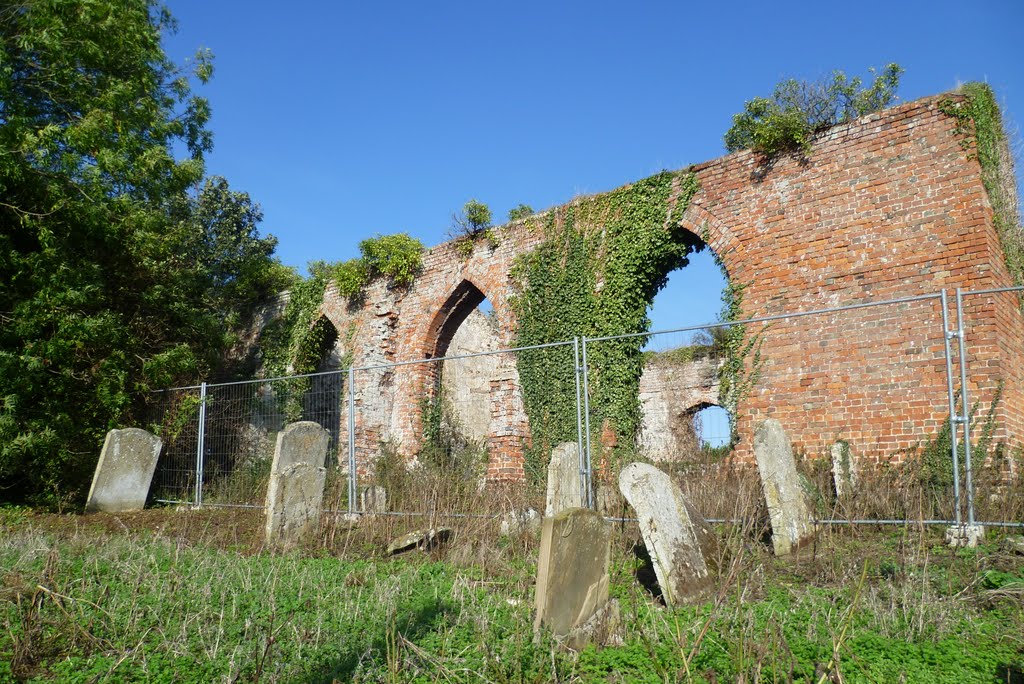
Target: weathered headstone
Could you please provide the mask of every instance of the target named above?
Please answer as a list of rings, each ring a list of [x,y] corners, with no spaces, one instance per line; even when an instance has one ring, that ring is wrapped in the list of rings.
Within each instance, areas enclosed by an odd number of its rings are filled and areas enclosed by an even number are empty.
[[[318,525],[326,477],[324,465],[330,434],[315,422],[305,421],[287,425],[278,435],[266,498],[266,519],[265,534],[268,545],[288,546],[297,542],[303,534]]]
[[[364,488],[360,495],[360,510],[365,513],[372,514],[383,513],[387,511],[387,493],[385,487],[378,485],[372,485]]]
[[[123,512],[143,509],[147,498],[153,475],[162,446],[161,440],[147,431],[136,428],[111,430],[107,433],[97,465],[86,505],[86,511]]]
[[[945,533],[945,538],[947,545],[956,548],[964,547],[969,548],[975,548],[985,535],[985,531],[984,526],[975,524],[975,525],[963,524],[959,526],[950,526]]]
[[[609,585],[610,524],[598,513],[589,509],[573,508],[544,519],[537,570],[535,633],[544,627],[550,630],[555,638],[571,648],[580,648],[588,635],[582,628],[608,603]]]
[[[840,498],[852,494],[856,486],[857,480],[857,472],[856,463],[852,451],[848,442],[844,440],[839,440],[832,444],[830,451],[834,484],[836,496]]]
[[[527,531],[534,532],[541,526],[541,516],[534,508],[528,508],[523,510],[513,510],[506,513],[501,522],[499,531],[502,536],[514,536]]]
[[[607,517],[621,517],[623,514],[624,502],[621,494],[619,490],[615,485],[607,483],[600,483],[597,487],[595,493],[595,505],[597,510],[603,515]]]
[[[698,599],[713,586],[714,581],[708,561],[709,557],[713,558],[717,545],[716,539],[699,512],[685,500],[682,492],[669,476],[651,465],[634,462],[621,470],[618,484],[623,495],[636,512],[644,542],[651,559],[666,605],[675,606],[689,600]]]
[[[556,446],[552,453],[548,468],[547,492],[545,513],[545,517],[551,517],[563,510],[586,506],[582,492],[582,476],[580,470],[580,461],[577,443],[564,442]]]
[[[757,425],[754,436],[754,451],[771,522],[773,548],[776,556],[787,555],[814,536],[814,526],[796,467],[790,440],[778,420],[768,419]]]

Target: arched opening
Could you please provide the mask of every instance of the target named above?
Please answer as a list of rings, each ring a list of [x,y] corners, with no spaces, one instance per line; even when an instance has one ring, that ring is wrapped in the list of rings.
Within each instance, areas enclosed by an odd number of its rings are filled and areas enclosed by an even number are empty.
[[[345,351],[335,326],[326,316],[320,316],[311,328],[308,347],[302,351],[304,358],[297,360],[312,373],[305,382],[298,385],[304,389],[301,400],[302,408],[301,419],[317,422],[330,433],[327,461],[328,466],[337,461],[332,456],[338,448],[342,415],[342,398],[344,394],[345,373],[339,372],[345,369]]]
[[[428,339],[428,358],[444,359],[431,366],[422,408],[424,440],[419,458],[467,474],[483,474],[479,470],[485,462],[487,440],[491,432],[491,383],[498,373],[499,357],[479,353],[500,349],[500,339],[494,317],[492,305],[480,289],[465,279],[453,291],[433,318]]]
[[[722,406],[720,371],[724,362],[728,328],[714,326],[727,316],[725,304],[728,280],[724,265],[702,239],[690,254],[685,265],[667,274],[664,284],[648,305],[651,335],[646,342],[644,368],[640,383],[640,398],[643,417],[640,445],[653,459],[666,460],[684,458],[696,451],[727,449],[732,445],[732,427],[729,414]]]
[[[426,358],[440,358],[446,356],[453,337],[468,316],[482,304],[486,298],[482,291],[471,282],[463,279],[442,305],[432,320],[428,334],[429,347],[426,351]]]

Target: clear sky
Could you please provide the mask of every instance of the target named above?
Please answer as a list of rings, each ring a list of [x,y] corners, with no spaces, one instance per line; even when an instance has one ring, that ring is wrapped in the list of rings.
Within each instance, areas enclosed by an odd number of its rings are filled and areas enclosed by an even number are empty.
[[[541,209],[567,202],[577,195],[606,191],[665,169],[675,169],[724,155],[722,136],[748,99],[768,95],[781,78],[819,79],[837,69],[868,78],[867,69],[896,61],[905,69],[900,90],[902,102],[946,91],[965,81],[982,80],[992,84],[1011,128],[1024,121],[1024,3],[1019,0],[807,2],[532,2],[305,2],[167,0],[181,30],[166,43],[170,56],[180,62],[204,46],[215,53],[215,78],[197,91],[212,102],[215,145],[206,168],[252,196],[264,209],[263,232],[278,236],[280,260],[303,269],[309,260],[338,261],[358,256],[358,241],[374,235],[406,231],[430,246],[443,241],[453,215],[470,197],[489,204],[498,223],[520,202]],[[701,258],[670,281],[652,316],[655,330],[710,321],[718,314],[721,281],[710,258]]]

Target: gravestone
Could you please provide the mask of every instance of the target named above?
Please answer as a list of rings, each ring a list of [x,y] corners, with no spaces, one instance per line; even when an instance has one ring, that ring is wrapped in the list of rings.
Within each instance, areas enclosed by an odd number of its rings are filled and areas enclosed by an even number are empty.
[[[583,500],[582,487],[582,479],[578,446],[576,443],[565,442],[556,446],[552,453],[548,468],[547,492],[545,513],[545,517],[551,517],[563,510],[574,508],[585,507],[587,503]]]
[[[86,511],[124,512],[144,509],[153,475],[162,446],[161,440],[147,431],[136,428],[111,430],[107,433],[95,471],[86,506]]]
[[[651,465],[633,462],[622,470],[619,477],[619,489],[637,514],[644,543],[650,556],[666,605],[676,606],[684,602],[701,598],[715,584],[707,558],[714,558],[717,547],[717,541],[701,515],[685,499],[682,492],[669,476]]]
[[[537,571],[535,633],[543,627],[549,629],[557,640],[571,648],[579,649],[587,639],[587,631],[582,629],[608,604],[609,582],[610,524],[598,513],[589,509],[572,508],[543,520]]]
[[[499,532],[501,536],[513,536],[528,532],[535,533],[537,529],[541,526],[541,516],[534,508],[528,508],[524,510],[516,510],[508,511],[503,518],[500,524]]]
[[[774,552],[778,556],[789,554],[814,536],[814,526],[797,470],[790,440],[778,420],[768,419],[757,425],[754,436],[754,451],[772,527],[772,540]]]
[[[832,444],[830,451],[832,462],[833,481],[837,498],[841,498],[852,494],[856,486],[857,480],[857,472],[856,463],[852,451],[848,442],[844,440],[839,440]]]
[[[387,511],[387,493],[385,487],[378,485],[372,485],[364,488],[360,495],[360,509],[363,513],[374,514],[383,513]]]
[[[268,545],[288,547],[299,541],[303,534],[317,526],[319,520],[326,476],[325,460],[330,434],[315,422],[305,421],[289,424],[278,434],[267,493],[265,537]]]

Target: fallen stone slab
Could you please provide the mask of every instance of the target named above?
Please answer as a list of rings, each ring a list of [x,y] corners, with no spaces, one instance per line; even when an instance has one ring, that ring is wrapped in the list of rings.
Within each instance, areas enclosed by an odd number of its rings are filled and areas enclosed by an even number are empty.
[[[567,645],[569,637],[577,630],[587,624],[608,602],[609,588],[610,524],[596,511],[580,508],[572,508],[543,519],[536,583],[534,632],[538,634],[542,628],[549,629],[556,640]],[[580,648],[587,633],[583,630],[574,633],[571,647]]]
[[[441,544],[448,542],[453,537],[454,532],[451,528],[441,527],[427,530],[417,530],[406,534],[390,542],[387,548],[387,554],[392,555],[416,549],[430,550]]]
[[[587,503],[583,500],[582,479],[578,446],[575,442],[565,442],[556,446],[552,453],[547,472],[547,491],[545,513],[545,517],[551,517],[565,509],[585,507]]]
[[[797,470],[790,440],[778,420],[768,419],[757,425],[754,436],[754,452],[771,523],[773,550],[777,556],[787,555],[811,539],[815,533],[814,525]]]
[[[265,538],[268,545],[286,547],[293,545],[304,535],[318,527],[326,478],[325,458],[329,441],[329,433],[315,422],[305,421],[287,425],[278,435],[266,498]]]
[[[159,455],[162,447],[162,441],[156,436],[140,428],[113,429],[107,433],[96,468],[86,505],[86,511],[123,512],[142,510],[146,501]]]
[[[1003,550],[1009,553],[1020,555],[1024,555],[1024,536],[1020,535],[1011,535],[1004,538],[1002,546]]]
[[[702,598],[714,586],[713,565],[709,561],[717,556],[717,539],[701,515],[685,498],[677,484],[666,474],[653,466],[642,463],[632,463],[623,468],[619,477],[620,491],[637,515],[644,544],[649,554],[666,605],[673,606]]]

